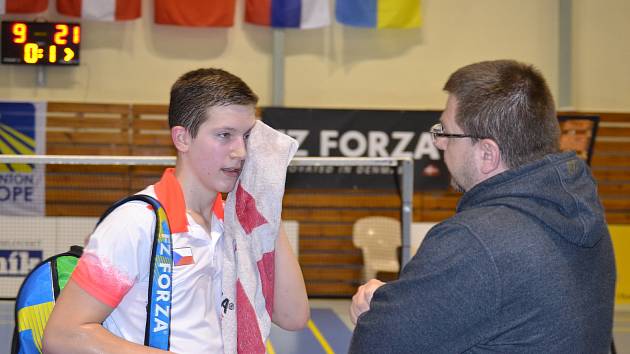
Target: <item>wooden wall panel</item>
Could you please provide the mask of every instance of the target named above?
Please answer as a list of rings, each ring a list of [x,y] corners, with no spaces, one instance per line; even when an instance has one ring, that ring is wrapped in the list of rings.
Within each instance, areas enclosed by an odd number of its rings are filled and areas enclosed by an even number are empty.
[[[309,296],[347,297],[352,295],[361,281],[362,259],[361,251],[352,245],[352,225],[358,218],[376,215],[400,217],[400,196],[394,191],[372,190],[289,190],[285,193],[283,218],[299,221],[300,239],[299,260],[303,270]],[[167,105],[86,104],[50,102],[48,106],[47,154],[174,156],[175,152],[171,145],[167,119]],[[116,199],[135,192],[157,181],[164,167],[143,166],[52,166],[47,166],[47,216],[98,216]],[[601,119],[592,157],[592,169],[596,179],[608,221],[612,223],[630,223],[630,113],[561,112],[567,115],[600,115]],[[460,195],[449,190],[415,193],[413,200],[413,217],[415,222],[443,220],[453,215]],[[571,134],[568,146],[576,148],[585,141],[578,136],[581,126],[563,126],[566,134]]]
[[[606,213],[607,221],[612,224],[626,224],[630,222],[630,113],[592,112],[562,112],[568,115],[596,115],[600,117],[599,127],[596,137],[591,165],[592,170],[598,184],[599,193]]]
[[[172,145],[168,120],[168,106],[160,105],[137,104],[132,106],[132,139],[133,143],[131,147],[132,155],[141,156],[175,156],[176,152]]]

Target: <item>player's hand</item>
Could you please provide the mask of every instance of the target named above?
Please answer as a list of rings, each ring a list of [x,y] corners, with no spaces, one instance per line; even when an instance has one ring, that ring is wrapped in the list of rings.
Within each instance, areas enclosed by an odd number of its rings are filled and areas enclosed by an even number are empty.
[[[364,312],[369,310],[372,297],[375,291],[381,286],[386,283],[380,281],[376,279],[372,279],[359,287],[357,291],[354,295],[352,299],[352,303],[350,309],[350,315],[352,323],[356,324],[358,317]]]

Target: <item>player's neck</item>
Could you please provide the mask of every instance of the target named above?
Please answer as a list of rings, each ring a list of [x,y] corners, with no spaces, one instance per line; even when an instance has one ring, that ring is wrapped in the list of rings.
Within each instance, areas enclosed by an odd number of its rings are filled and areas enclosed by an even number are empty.
[[[218,193],[210,191],[205,191],[203,187],[198,184],[194,178],[191,178],[184,173],[179,173],[176,169],[176,177],[178,180],[184,196],[186,206],[186,210],[198,224],[203,225],[208,228],[209,228],[212,218],[212,209]]]

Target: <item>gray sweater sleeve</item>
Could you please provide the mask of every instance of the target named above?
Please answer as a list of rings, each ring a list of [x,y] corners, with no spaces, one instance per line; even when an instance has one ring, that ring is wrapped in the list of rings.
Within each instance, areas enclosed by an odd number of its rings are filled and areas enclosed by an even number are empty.
[[[437,226],[428,234],[419,251],[403,270],[399,280],[388,283],[378,289],[371,300],[370,310],[360,316],[352,338],[349,353],[462,353],[474,345],[484,341],[488,333],[492,333],[494,324],[492,320],[499,306],[500,296],[500,283],[497,269],[492,257],[482,243],[463,226],[447,222]]]

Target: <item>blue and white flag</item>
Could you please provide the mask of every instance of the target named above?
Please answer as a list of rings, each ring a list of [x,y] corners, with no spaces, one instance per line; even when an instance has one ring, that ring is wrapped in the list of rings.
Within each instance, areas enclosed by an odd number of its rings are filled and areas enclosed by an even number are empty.
[[[246,0],[245,21],[253,24],[278,28],[286,28],[309,29],[325,27],[330,24],[329,0]]]

